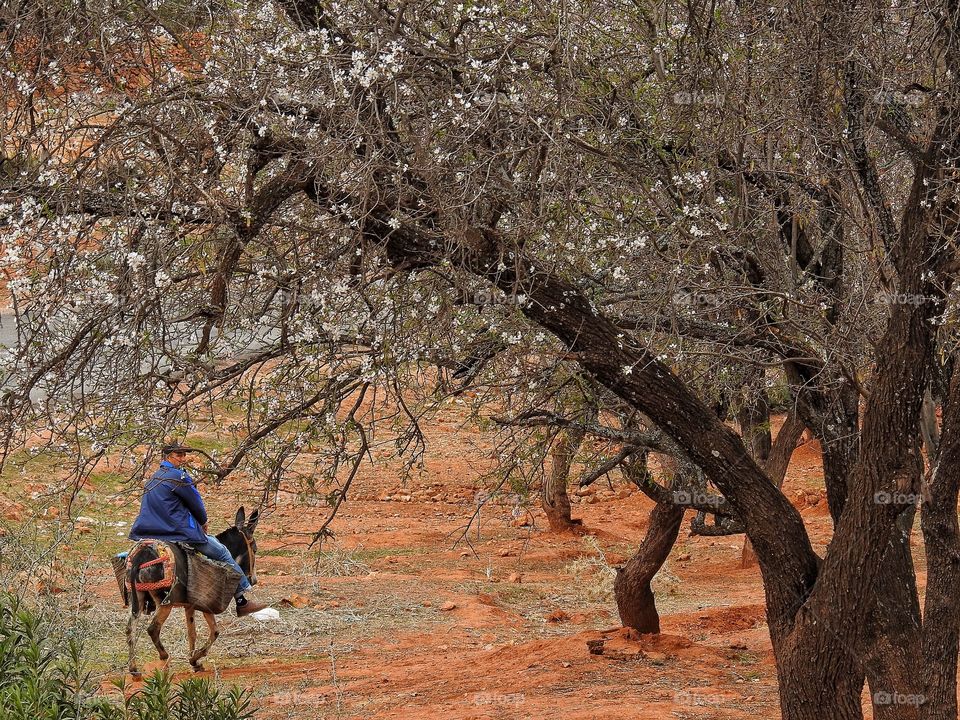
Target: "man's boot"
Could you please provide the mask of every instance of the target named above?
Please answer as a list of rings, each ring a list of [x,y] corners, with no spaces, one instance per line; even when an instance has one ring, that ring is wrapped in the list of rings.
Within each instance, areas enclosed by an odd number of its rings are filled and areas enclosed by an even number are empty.
[[[236,614],[239,618],[259,611],[265,609],[270,606],[260,603],[248,599],[241,595],[236,598]]]

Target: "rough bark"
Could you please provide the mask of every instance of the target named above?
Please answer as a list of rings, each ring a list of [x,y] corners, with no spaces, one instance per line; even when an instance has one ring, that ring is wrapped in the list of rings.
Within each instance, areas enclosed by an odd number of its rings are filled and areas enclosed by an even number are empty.
[[[633,628],[642,633],[660,633],[660,620],[651,586],[651,582],[669,555],[677,539],[684,515],[684,508],[672,505],[657,504],[651,513],[647,532],[635,555],[618,571],[614,586],[614,593],[621,622],[624,626]]]
[[[958,716],[957,689],[958,653],[960,649],[960,545],[960,528],[958,524],[957,505],[960,494],[960,371],[955,367],[951,377],[949,392],[944,408],[942,433],[939,443],[939,453],[924,484],[924,501],[921,507],[921,524],[927,559],[927,577],[922,638],[922,649],[925,685],[924,694],[926,701],[922,708],[924,720],[955,720]]]
[[[877,603],[865,621],[864,671],[874,702],[874,720],[914,720],[920,717],[918,706],[908,703],[884,702],[885,694],[898,698],[910,696],[919,698],[923,692],[923,676],[917,671],[921,666],[921,613],[910,544],[910,539],[915,510],[910,506],[899,517],[881,565],[881,581],[877,588]]]
[[[880,577],[898,578],[898,582],[879,582],[875,589],[877,603],[864,620],[864,648],[861,654],[863,671],[873,694],[882,699],[885,693],[914,694],[918,692],[915,669],[919,660],[921,618],[909,537],[912,513],[906,512],[899,518],[881,562]],[[835,524],[839,522],[851,489],[853,474],[859,455],[859,394],[849,383],[826,384],[819,386],[808,385],[798,388],[798,406],[820,443],[829,510]],[[874,713],[877,719],[914,717],[915,707],[877,702]],[[916,475],[905,486],[914,487],[917,479]]]
[[[915,667],[919,660],[920,612],[909,538],[912,513],[907,512],[900,518],[881,561],[880,577],[898,578],[898,582],[879,582],[875,589],[877,603],[864,620],[864,649],[861,654],[863,670],[872,692],[882,699],[884,693],[913,694],[917,692]],[[851,489],[853,474],[859,455],[859,394],[849,382],[815,384],[811,381],[797,388],[798,408],[820,443],[829,511],[835,524],[839,522]],[[874,710],[877,720],[913,717],[911,706],[879,702]],[[914,476],[906,485],[913,488],[918,477]]]

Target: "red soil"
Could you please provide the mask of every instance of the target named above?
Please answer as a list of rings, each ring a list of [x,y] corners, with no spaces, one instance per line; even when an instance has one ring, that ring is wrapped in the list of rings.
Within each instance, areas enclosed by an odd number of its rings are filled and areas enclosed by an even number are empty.
[[[281,606],[282,621],[262,624],[221,615],[222,637],[211,649],[208,672],[251,689],[261,718],[539,718],[557,715],[569,720],[612,718],[662,720],[682,718],[779,718],[777,690],[758,569],[739,567],[742,536],[715,538],[681,536],[658,585],[663,635],[642,637],[619,627],[612,599],[603,595],[598,548],[610,562],[624,562],[643,536],[652,503],[624,485],[601,486],[593,496],[575,499],[574,511],[590,534],[584,537],[549,533],[540,511],[533,509],[534,527],[521,526],[510,505],[490,505],[480,510],[480,525],[462,533],[473,512],[491,436],[461,426],[462,410],[454,405],[430,428],[430,450],[423,474],[405,488],[393,466],[366,466],[356,481],[355,492],[333,525],[338,537],[326,544],[315,575],[316,553],[304,550],[310,534],[324,518],[325,507],[307,505],[288,487],[258,527],[260,583],[254,595],[275,603],[286,597],[299,607]],[[785,493],[800,509],[819,550],[830,533],[816,442],[798,447],[785,483]],[[235,479],[208,499],[214,517],[227,519],[240,501],[250,505],[251,492]],[[180,630],[166,630],[173,672],[189,676]],[[107,598],[117,593],[112,577],[104,570],[95,590]],[[155,660],[146,637],[140,643],[140,658]],[[587,641],[603,641],[603,654],[591,654]],[[175,613],[167,628],[183,628],[182,616]],[[124,664],[119,650],[114,659],[118,677]],[[117,607],[117,629],[124,618]],[[133,507],[119,511],[132,518]]]

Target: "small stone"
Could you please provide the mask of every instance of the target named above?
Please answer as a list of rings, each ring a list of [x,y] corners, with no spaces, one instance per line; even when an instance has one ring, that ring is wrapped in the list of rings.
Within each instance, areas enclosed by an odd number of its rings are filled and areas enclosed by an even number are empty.
[[[281,600],[280,604],[298,609],[305,608],[309,603],[309,599],[302,595],[294,593],[289,596]]]
[[[563,668],[567,668],[571,667],[571,666],[570,662],[564,661],[560,663]]]
[[[450,601],[446,601],[440,606],[440,610],[446,612],[451,611],[457,608],[457,606],[454,602]]]
[[[678,561],[684,562],[686,561],[690,561],[691,557],[690,553],[683,553],[678,556]]]
[[[559,609],[552,612],[547,616],[546,621],[549,623],[559,623],[566,622],[571,618],[566,612],[561,609]]]
[[[514,572],[510,574],[507,579],[509,583],[521,583],[523,576],[519,573]]]

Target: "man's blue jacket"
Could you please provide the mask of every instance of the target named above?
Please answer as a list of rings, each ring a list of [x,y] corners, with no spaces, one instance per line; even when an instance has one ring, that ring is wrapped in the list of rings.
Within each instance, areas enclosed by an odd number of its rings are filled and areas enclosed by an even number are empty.
[[[203,501],[192,479],[185,471],[176,468],[167,461],[163,461],[157,471],[145,484],[140,511],[130,531],[129,538],[133,540],[154,539],[169,541],[201,543],[206,542],[206,535],[200,527],[207,522],[207,515]]]

